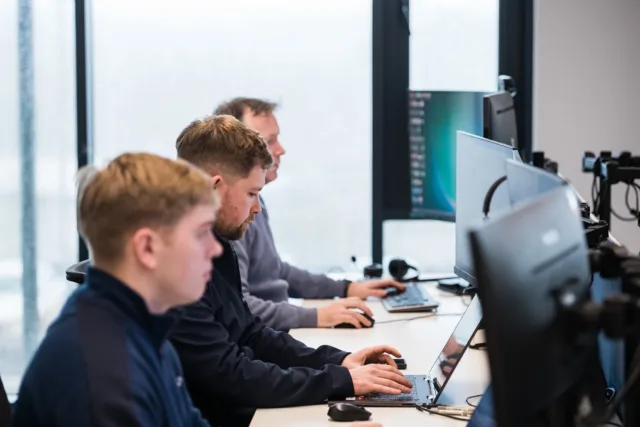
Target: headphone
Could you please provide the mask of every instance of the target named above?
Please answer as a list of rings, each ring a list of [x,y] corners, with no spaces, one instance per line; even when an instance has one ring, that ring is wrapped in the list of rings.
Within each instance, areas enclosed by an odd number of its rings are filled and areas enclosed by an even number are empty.
[[[401,282],[405,282],[417,280],[419,276],[419,272],[417,268],[413,266],[408,264],[404,259],[396,258],[390,261],[388,266],[388,270],[392,277],[396,280]],[[416,273],[411,277],[405,277],[410,270],[412,270]]]
[[[490,209],[491,201],[495,193],[500,185],[507,180],[507,176],[505,175],[496,180],[490,187],[485,196],[483,203],[483,210],[484,218],[488,220],[488,216]]]
[[[394,258],[389,262],[388,271],[393,278],[398,281],[414,281],[419,279],[419,272],[417,268],[407,263],[404,259]],[[383,264],[375,263],[364,267],[363,272],[365,277],[370,278],[381,278],[383,274]],[[411,277],[405,278],[405,277],[410,270],[415,271],[415,275]],[[352,257],[352,261],[355,262],[355,257]]]

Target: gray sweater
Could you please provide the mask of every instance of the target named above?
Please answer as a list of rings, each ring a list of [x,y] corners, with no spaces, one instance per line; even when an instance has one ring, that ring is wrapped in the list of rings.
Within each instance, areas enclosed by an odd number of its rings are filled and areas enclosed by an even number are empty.
[[[288,297],[315,299],[322,299],[345,296],[346,282],[333,280],[324,275],[310,273],[282,261],[276,249],[269,223],[268,213],[261,198],[262,211],[249,226],[243,238],[233,243],[237,253],[243,293],[252,313],[260,317],[269,327],[279,330],[288,330],[294,328],[317,327],[317,313],[316,309],[295,306],[288,303]]]

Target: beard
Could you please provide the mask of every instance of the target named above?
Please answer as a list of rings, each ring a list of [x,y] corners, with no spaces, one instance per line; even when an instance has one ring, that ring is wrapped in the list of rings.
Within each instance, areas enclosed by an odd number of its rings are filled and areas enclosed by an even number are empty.
[[[223,221],[217,221],[215,227],[216,231],[222,235],[225,238],[231,241],[237,240],[241,239],[244,235],[249,225],[254,219],[254,215],[250,215],[243,223],[238,226],[229,225]]]

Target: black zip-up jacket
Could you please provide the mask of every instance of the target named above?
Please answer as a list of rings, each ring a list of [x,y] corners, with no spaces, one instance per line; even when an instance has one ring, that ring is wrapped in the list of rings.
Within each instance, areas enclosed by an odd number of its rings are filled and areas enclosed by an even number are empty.
[[[313,349],[294,339],[287,333],[274,331],[252,315],[242,296],[240,275],[236,255],[230,243],[217,235],[224,248],[223,256],[214,260],[214,272],[203,296],[199,302],[185,308],[181,319],[171,333],[170,338],[179,354],[184,370],[188,388],[194,403],[213,426],[238,427],[249,424],[255,408],[279,407],[318,404],[333,396],[354,396],[353,383],[348,369],[340,365],[348,353],[329,346],[323,346]]]
[[[209,426],[189,398],[177,354],[165,336],[176,321],[172,315],[158,316],[151,314],[142,298],[127,286],[107,273],[91,267],[84,285],[75,290],[50,328],[28,367],[20,388],[13,421],[14,427],[84,427],[88,426],[167,427],[202,427]]]

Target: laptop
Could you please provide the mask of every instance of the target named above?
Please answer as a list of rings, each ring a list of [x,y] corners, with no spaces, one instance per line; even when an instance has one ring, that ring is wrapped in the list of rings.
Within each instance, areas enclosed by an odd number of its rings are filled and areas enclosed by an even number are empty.
[[[345,399],[330,399],[329,404],[346,401],[360,406],[385,407],[398,407],[435,404],[442,395],[443,390],[469,345],[482,320],[482,309],[478,297],[474,297],[456,326],[452,334],[437,358],[428,374],[424,375],[406,375],[407,379],[413,383],[412,393],[396,395],[377,393]]]

